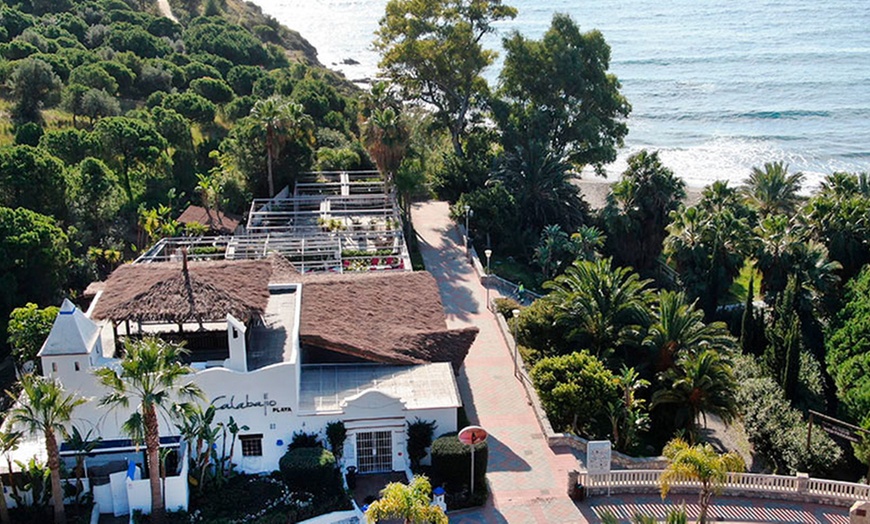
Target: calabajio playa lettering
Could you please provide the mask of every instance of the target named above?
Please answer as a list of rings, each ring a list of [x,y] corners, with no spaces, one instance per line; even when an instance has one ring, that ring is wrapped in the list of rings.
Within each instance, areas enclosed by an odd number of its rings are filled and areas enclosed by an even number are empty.
[[[212,403],[217,410],[229,409],[234,410],[263,407],[262,408],[274,407],[277,406],[277,401],[273,400],[260,400],[250,401],[247,393],[245,396],[245,400],[237,403],[235,401],[235,396],[233,395],[229,397],[229,401],[221,404],[217,403],[222,399],[226,399],[226,395],[221,395],[215,398]]]

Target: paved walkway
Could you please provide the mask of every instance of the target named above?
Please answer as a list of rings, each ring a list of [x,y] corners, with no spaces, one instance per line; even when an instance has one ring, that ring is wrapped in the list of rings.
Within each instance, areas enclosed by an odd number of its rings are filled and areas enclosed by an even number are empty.
[[[493,497],[487,507],[451,516],[451,523],[498,522],[535,523],[587,522],[566,493],[568,471],[578,468],[576,458],[568,453],[557,455],[547,445],[521,384],[513,378],[513,363],[510,352],[491,313],[485,309],[485,291],[473,269],[466,259],[461,237],[448,216],[448,205],[442,202],[416,204],[412,209],[413,222],[420,238],[420,248],[427,268],[437,280],[448,321],[448,327],[455,328],[477,326],[481,331],[472,347],[459,376],[459,387],[469,419],[490,431],[488,478]]]
[[[443,202],[429,202],[413,205],[412,215],[427,269],[437,279],[449,327],[478,326],[480,332],[460,372],[459,387],[470,420],[490,431],[490,457],[487,477],[493,494],[485,508],[451,513],[451,523],[579,523],[598,522],[602,511],[609,510],[626,522],[637,512],[663,517],[669,508],[683,504],[683,495],[673,495],[664,502],[657,496],[640,495],[596,496],[583,503],[573,503],[566,495],[567,472],[577,468],[583,456],[568,449],[553,450],[547,445],[521,385],[513,378],[513,361],[492,314],[485,309],[485,291],[465,255],[462,239],[450,219],[448,205]],[[845,508],[746,498],[718,497],[714,502],[713,515],[718,522],[755,522],[848,524],[848,512]],[[694,496],[685,496],[689,517],[697,514]]]

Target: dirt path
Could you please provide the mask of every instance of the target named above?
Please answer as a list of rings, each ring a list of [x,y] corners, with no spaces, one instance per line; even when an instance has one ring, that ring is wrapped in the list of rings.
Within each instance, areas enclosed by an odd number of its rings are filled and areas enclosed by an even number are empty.
[[[174,22],[178,22],[177,18],[173,14],[170,6],[168,0],[157,0],[158,8],[162,16],[168,18]]]

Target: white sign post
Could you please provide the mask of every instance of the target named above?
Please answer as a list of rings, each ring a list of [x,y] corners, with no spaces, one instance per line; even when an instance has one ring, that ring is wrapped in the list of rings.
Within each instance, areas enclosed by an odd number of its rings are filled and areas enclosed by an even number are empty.
[[[611,480],[610,476],[611,468],[612,449],[610,441],[591,441],[587,443],[587,471],[590,477],[597,475],[607,475],[607,484],[608,490],[607,495],[611,496]]]

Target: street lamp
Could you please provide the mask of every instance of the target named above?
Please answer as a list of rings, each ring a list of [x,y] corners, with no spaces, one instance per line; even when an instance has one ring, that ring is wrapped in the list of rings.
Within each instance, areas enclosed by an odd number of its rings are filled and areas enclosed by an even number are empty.
[[[487,248],[484,252],[486,257],[486,278],[485,282],[486,292],[486,306],[488,310],[490,307],[490,261],[492,253],[491,249]]]
[[[518,363],[518,348],[517,331],[517,327],[518,317],[520,313],[519,309],[512,310],[514,345],[514,376],[517,377],[519,376]]]
[[[466,256],[469,252],[469,217],[473,215],[473,211],[470,206],[466,204],[463,209],[465,213],[465,246]]]

